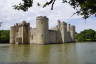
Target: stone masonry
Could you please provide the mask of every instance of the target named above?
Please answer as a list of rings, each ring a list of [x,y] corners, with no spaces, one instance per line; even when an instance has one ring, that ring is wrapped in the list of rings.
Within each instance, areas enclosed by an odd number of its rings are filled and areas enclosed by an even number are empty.
[[[36,19],[36,28],[31,28],[29,23],[28,23],[25,21],[21,22],[23,23],[18,23],[13,26],[11,26],[10,33],[10,43],[13,44],[57,44],[71,42],[75,42],[75,37],[74,39],[75,35],[75,26],[73,26],[64,22],[62,22],[58,21],[58,25],[55,25],[57,26],[53,29],[50,29],[49,31],[48,26],[49,28],[48,23],[49,19],[45,16],[38,16]]]

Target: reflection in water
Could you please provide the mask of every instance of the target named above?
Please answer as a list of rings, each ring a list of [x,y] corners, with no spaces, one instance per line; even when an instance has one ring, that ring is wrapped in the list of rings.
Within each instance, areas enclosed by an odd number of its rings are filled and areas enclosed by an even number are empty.
[[[52,49],[50,51],[51,55],[50,56],[50,63],[48,64],[65,64],[63,63],[67,64],[71,64],[69,63],[73,64],[76,64],[75,54],[74,54],[76,50],[75,49],[75,44],[63,44],[65,45],[55,46],[54,45],[54,49],[52,46]],[[55,62],[54,63],[54,61],[55,61]]]
[[[8,64],[12,63],[10,64],[85,64],[89,62],[90,63],[96,63],[96,61],[93,59],[96,59],[96,43],[87,44],[87,43],[82,44],[72,43],[66,43],[64,44],[48,45],[6,45],[0,46],[0,64],[4,63],[6,64],[10,63]]]
[[[49,55],[47,54],[51,53],[48,51],[50,50],[48,46],[44,45],[46,46],[42,45],[34,45],[36,46],[32,45],[13,45],[11,46],[10,46],[9,50],[9,54],[8,55],[10,60],[8,61],[15,62],[28,62],[32,63],[30,62],[38,64],[37,63],[41,64],[39,63],[44,63],[44,64],[49,62],[45,60],[48,60]]]
[[[9,57],[9,63],[10,61],[15,62],[22,62],[30,59],[30,52],[31,52],[30,48],[31,50],[30,45],[23,45],[25,46],[21,45],[12,45],[10,46],[9,47],[9,51],[8,49],[9,53],[8,55]]]

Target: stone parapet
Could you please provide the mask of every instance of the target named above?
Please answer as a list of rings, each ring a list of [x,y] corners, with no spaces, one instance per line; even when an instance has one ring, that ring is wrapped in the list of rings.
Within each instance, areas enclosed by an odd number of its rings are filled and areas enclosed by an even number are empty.
[[[28,23],[25,21],[24,21],[21,23],[17,23],[13,26],[11,26],[10,33],[10,43],[19,44],[28,44],[32,43],[37,44],[46,44],[51,43],[49,44],[54,43],[55,45],[55,43],[59,44],[60,43],[70,42],[75,41],[75,37],[74,39],[75,35],[75,26],[68,24],[65,22],[63,21],[62,23],[59,19],[58,22],[58,24],[53,28],[50,30],[49,31],[49,27],[48,23],[49,19],[45,16],[39,16],[37,17],[36,18],[36,28],[32,28],[30,27],[30,23]]]

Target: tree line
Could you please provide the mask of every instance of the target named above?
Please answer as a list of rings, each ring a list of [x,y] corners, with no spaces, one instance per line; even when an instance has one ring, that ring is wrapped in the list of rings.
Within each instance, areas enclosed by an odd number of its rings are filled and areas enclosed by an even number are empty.
[[[91,29],[86,29],[88,30],[81,31],[80,33],[76,33],[75,35],[76,41],[80,42],[91,41],[96,41],[96,31]],[[10,37],[10,30],[0,30],[0,43],[9,43]]]
[[[10,30],[0,30],[0,43],[9,43],[10,37]]]
[[[90,41],[96,41],[96,31],[91,29],[87,29],[87,30],[82,31],[79,33],[77,33],[75,37],[77,41],[81,42]]]

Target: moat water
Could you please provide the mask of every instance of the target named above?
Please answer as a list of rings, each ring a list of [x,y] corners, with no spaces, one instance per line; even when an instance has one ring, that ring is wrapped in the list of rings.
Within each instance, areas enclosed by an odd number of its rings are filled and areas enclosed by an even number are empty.
[[[96,43],[91,43],[91,42],[89,43],[70,43],[60,44],[44,45],[16,45],[4,44],[0,44],[0,64],[96,64]]]

